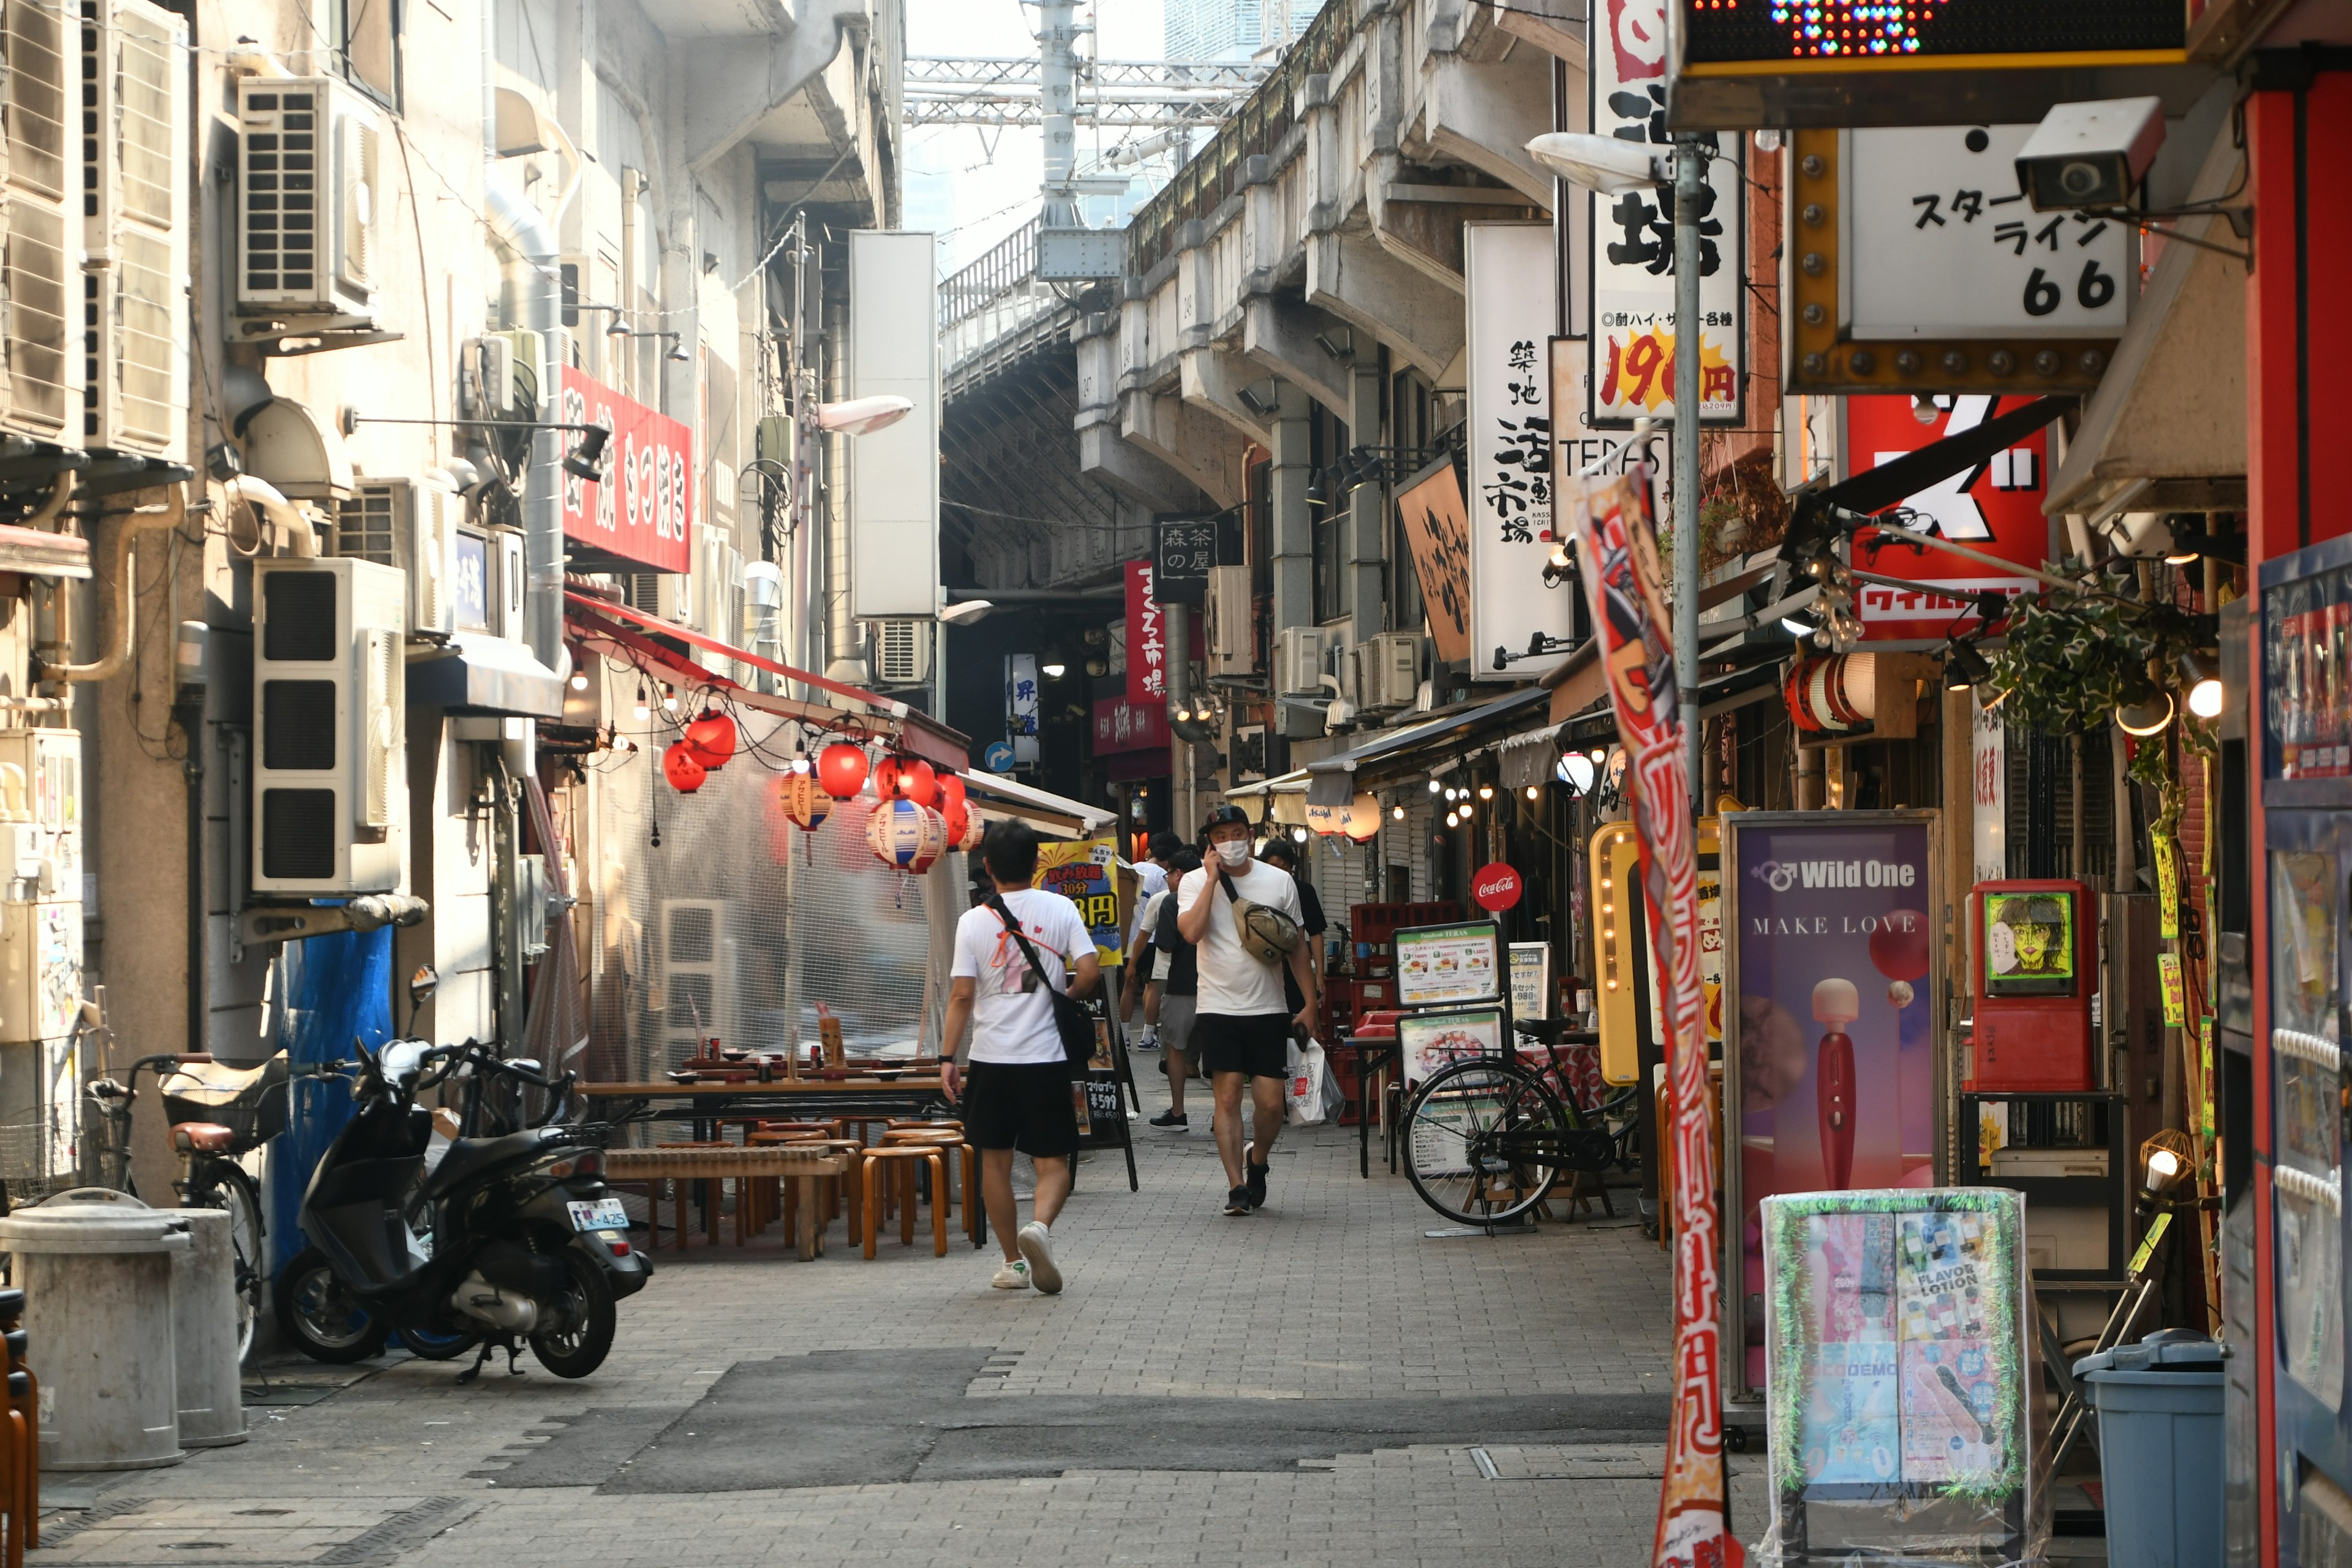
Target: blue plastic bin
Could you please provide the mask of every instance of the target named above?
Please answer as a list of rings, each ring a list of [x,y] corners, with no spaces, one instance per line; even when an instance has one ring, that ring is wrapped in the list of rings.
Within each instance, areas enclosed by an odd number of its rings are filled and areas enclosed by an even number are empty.
[[[2074,1363],[2074,1375],[2086,1383],[2097,1415],[2109,1563],[2138,1568],[2219,1568],[2223,1560],[2223,1347],[2210,1339],[2182,1330],[2167,1330],[2139,1342],[2087,1357]]]

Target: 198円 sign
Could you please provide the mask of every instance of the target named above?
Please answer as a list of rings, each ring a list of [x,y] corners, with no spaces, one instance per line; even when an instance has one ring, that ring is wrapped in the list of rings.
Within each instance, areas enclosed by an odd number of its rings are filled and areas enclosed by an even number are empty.
[[[1675,320],[1675,195],[1671,184],[1610,196],[1589,195],[1592,216],[1587,272],[1592,292],[1589,422],[1596,427],[1623,427],[1638,417],[1673,418],[1674,366],[1683,331]],[[1702,422],[1740,423],[1744,378],[1745,186],[1741,137],[1708,134],[1707,180],[1699,214],[1701,264],[1699,340]],[[1666,0],[1593,0],[1588,51],[1592,132],[1664,151],[1672,147],[1666,128]]]
[[[2037,213],[2019,189],[2014,161],[2032,125],[1860,129],[1844,134],[1842,248],[1847,280],[1846,330],[1856,339],[1885,340],[1989,335],[2047,338],[2119,337],[2126,323],[2132,232],[2129,226],[2081,212]]]

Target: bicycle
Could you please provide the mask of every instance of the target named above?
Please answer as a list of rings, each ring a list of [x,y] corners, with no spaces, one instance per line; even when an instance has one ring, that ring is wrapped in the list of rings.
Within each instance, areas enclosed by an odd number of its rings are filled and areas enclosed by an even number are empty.
[[[1541,1205],[1565,1171],[1599,1177],[1631,1164],[1636,1091],[1629,1087],[1588,1112],[1566,1089],[1566,1079],[1556,1043],[1540,1039],[1548,1057],[1544,1069],[1533,1068],[1517,1056],[1477,1055],[1450,1062],[1425,1079],[1406,1098],[1400,1127],[1406,1175],[1425,1204],[1454,1223],[1485,1226],[1514,1222]],[[1599,1186],[1604,1211],[1615,1215],[1605,1185]]]
[[[239,1361],[249,1357],[268,1284],[265,1223],[257,1187],[236,1160],[286,1130],[289,1066],[283,1052],[249,1069],[221,1066],[208,1054],[166,1053],[137,1058],[121,1081],[103,1077],[89,1081],[86,1090],[92,1112],[89,1127],[100,1184],[137,1196],[131,1167],[131,1129],[137,1081],[142,1071],[153,1073],[182,1170],[173,1185],[182,1207],[215,1209],[227,1214],[234,1260]]]

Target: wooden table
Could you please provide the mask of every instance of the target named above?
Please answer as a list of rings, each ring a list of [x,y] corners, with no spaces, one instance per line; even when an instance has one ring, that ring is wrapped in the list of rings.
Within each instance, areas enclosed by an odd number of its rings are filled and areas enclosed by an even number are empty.
[[[756,1178],[775,1178],[792,1183],[798,1208],[797,1246],[800,1258],[812,1261],[819,1253],[825,1225],[818,1194],[822,1178],[845,1176],[849,1165],[845,1156],[779,1145],[750,1148],[608,1150],[604,1163],[608,1182],[679,1182],[680,1249],[685,1247],[683,1183],[698,1180],[738,1180],[738,1205],[748,1203],[748,1191],[740,1184]],[[649,1226],[658,1221],[649,1213]]]
[[[712,1141],[719,1121],[762,1117],[777,1121],[845,1119],[930,1118],[954,1111],[937,1071],[887,1080],[877,1078],[780,1079],[765,1083],[700,1081],[684,1084],[670,1080],[582,1084],[581,1092],[601,1110],[592,1113],[614,1121],[643,1120],[692,1123],[697,1141]]]

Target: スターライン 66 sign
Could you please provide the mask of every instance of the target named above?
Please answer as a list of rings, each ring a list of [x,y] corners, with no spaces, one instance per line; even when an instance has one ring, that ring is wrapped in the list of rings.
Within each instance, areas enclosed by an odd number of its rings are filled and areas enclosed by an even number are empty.
[[[1748,126],[1891,125],[2035,121],[2054,102],[2155,93],[2171,98],[2194,92],[2210,77],[2188,67],[2186,0],[1675,0],[1670,37],[1669,121],[1675,129]]]

